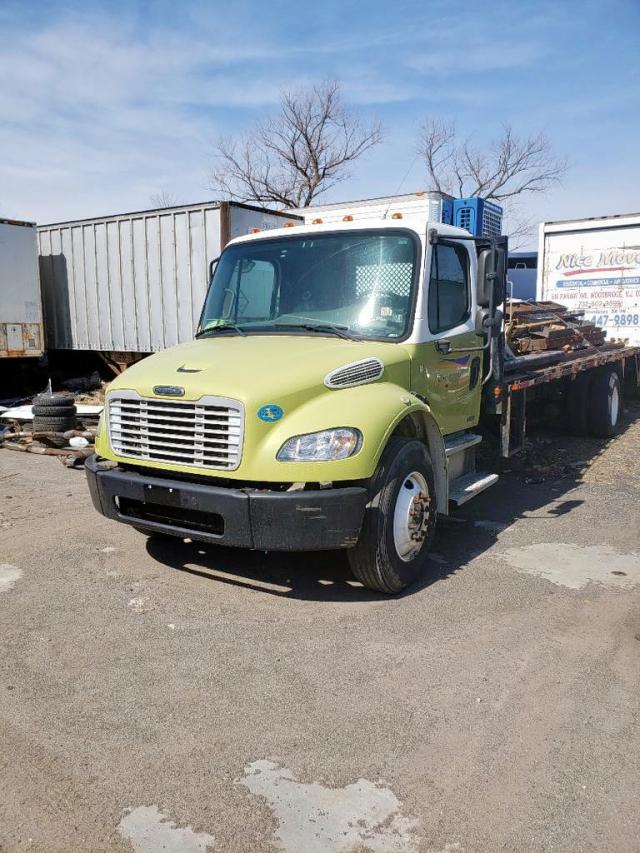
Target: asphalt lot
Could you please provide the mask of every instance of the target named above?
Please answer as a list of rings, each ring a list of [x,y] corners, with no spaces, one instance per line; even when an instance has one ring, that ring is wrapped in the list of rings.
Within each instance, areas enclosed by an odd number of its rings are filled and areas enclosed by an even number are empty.
[[[542,436],[526,467],[508,462],[501,482],[438,529],[430,577],[399,599],[378,598],[351,582],[344,554],[263,555],[148,539],[94,513],[81,472],[64,469],[55,458],[0,451],[0,850],[71,851],[349,851],[459,853],[483,851],[640,851],[640,422],[637,418],[611,445]]]

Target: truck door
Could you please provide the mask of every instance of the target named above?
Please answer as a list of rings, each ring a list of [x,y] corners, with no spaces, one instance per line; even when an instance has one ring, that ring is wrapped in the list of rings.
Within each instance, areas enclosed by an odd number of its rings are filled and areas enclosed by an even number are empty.
[[[423,312],[428,322],[425,328],[426,341],[418,346],[413,362],[412,375],[415,390],[426,398],[444,434],[471,428],[478,423],[482,388],[483,338],[475,332],[476,299],[474,286],[477,266],[473,243],[471,253],[466,242],[441,239],[432,247]]]

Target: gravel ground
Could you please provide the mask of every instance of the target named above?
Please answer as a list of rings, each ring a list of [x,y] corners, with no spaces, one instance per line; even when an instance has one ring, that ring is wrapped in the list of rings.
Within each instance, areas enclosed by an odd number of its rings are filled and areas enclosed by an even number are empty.
[[[638,528],[640,410],[630,411],[624,434],[608,445],[537,434],[523,462],[506,461],[500,483],[439,527],[429,576],[408,594],[390,601],[366,592],[350,580],[344,554],[263,555],[146,538],[94,513],[82,473],[64,469],[56,459],[0,451],[0,849],[39,851],[327,851],[465,853],[476,851],[638,851],[640,847],[640,536]]]

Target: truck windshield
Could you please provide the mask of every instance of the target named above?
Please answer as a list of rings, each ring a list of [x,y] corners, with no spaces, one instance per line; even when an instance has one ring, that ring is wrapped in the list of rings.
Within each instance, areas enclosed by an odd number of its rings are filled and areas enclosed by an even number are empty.
[[[408,333],[413,300],[418,240],[409,232],[397,229],[380,231],[356,231],[266,239],[231,246],[224,251],[215,269],[205,303],[198,333],[202,337],[231,330],[245,333],[292,330],[307,334],[315,332],[360,338],[399,339]]]

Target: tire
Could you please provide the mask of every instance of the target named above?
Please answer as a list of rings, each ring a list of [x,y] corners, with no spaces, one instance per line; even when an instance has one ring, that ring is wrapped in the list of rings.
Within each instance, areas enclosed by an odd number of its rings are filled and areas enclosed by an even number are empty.
[[[47,406],[33,405],[33,413],[35,417],[56,418],[68,418],[76,415],[76,410],[75,406]]]
[[[623,390],[624,398],[637,400],[640,399],[640,383],[639,366],[636,357],[631,357],[626,359],[625,368],[625,380]]]
[[[589,433],[595,437],[604,438],[612,437],[618,431],[622,409],[622,390],[618,373],[614,370],[603,368],[595,373],[591,383],[589,399],[588,418]]]
[[[33,405],[39,407],[72,407],[75,405],[74,396],[63,394],[41,394],[36,397],[33,402]]]
[[[368,589],[388,594],[397,594],[411,584],[425,571],[429,549],[435,529],[436,517],[435,488],[432,465],[426,446],[419,441],[403,438],[392,438],[384,451],[372,482],[372,498],[367,507],[363,525],[357,545],[348,551],[348,557],[353,574]],[[417,513],[420,539],[416,539],[416,529],[410,530],[410,524],[416,524],[416,518],[411,519],[411,511]],[[420,498],[421,493],[426,493],[426,501]]]
[[[569,429],[572,434],[578,436],[583,436],[588,434],[589,430],[588,417],[590,394],[590,388],[592,380],[592,374],[587,372],[578,374],[576,378],[570,382],[566,397],[566,411]]]
[[[33,421],[33,433],[52,432],[64,432],[75,429],[76,425],[75,415],[71,416],[49,418],[43,417],[35,417]]]

